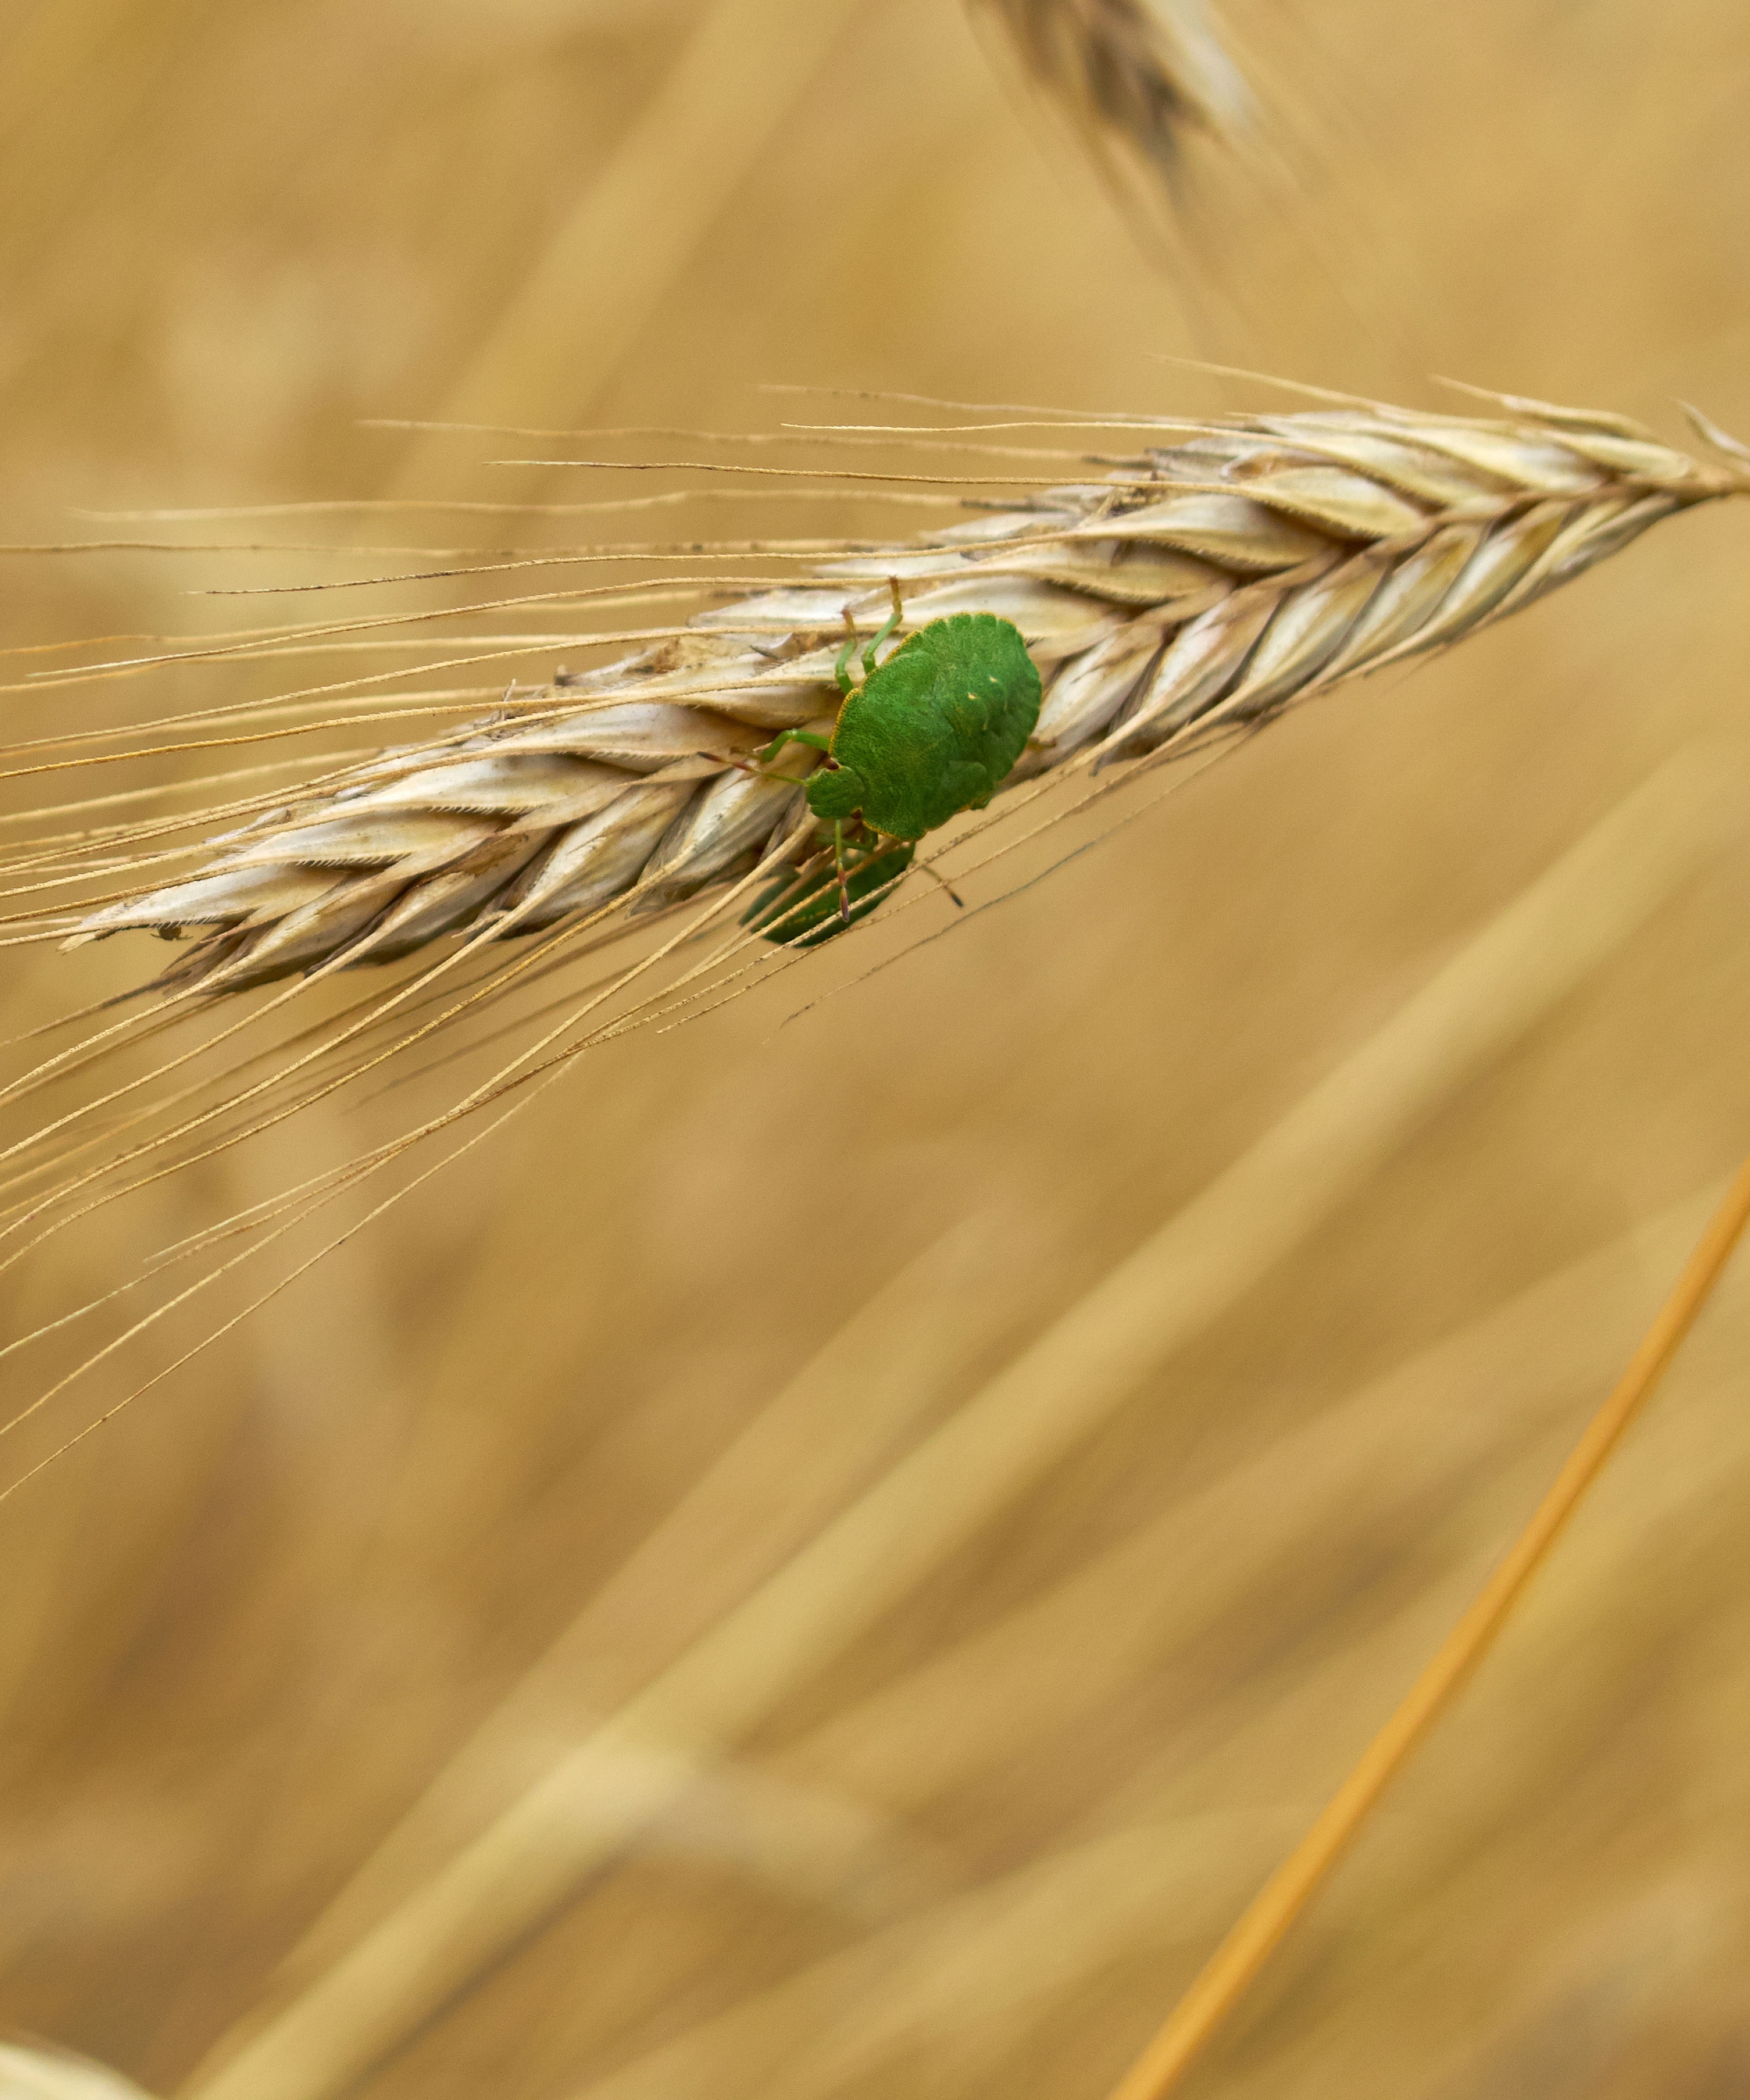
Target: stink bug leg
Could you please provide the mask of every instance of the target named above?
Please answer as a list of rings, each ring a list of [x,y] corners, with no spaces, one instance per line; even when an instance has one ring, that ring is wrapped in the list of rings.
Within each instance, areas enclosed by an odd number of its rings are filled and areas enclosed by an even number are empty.
[[[794,743],[808,746],[830,756],[830,744],[828,738],[817,733],[805,731],[786,730],[779,732],[771,743],[754,754],[762,765],[769,765],[787,744]]]
[[[847,668],[859,640],[853,616],[846,606],[844,616],[848,636],[835,662],[835,678],[843,694],[848,698],[855,690]]]
[[[875,672],[877,654],[903,620],[903,598],[898,577],[888,578],[892,611],[861,654],[865,683]],[[855,690],[847,668],[860,640],[854,618],[847,606],[843,615],[848,636],[835,663],[835,678],[845,697],[850,698]]]
[[[892,611],[862,655],[865,681],[875,673],[877,654],[883,643],[890,637],[903,620],[903,601],[898,577],[889,577]]]
[[[827,755],[828,764],[831,764],[830,742],[826,738],[810,732],[787,730],[780,732],[768,746],[755,752],[751,758],[728,757],[726,763],[732,767],[760,778],[782,780],[789,777],[768,771],[772,762],[788,743],[795,743],[811,747]],[[715,763],[724,762],[722,754],[701,750],[695,755]]]

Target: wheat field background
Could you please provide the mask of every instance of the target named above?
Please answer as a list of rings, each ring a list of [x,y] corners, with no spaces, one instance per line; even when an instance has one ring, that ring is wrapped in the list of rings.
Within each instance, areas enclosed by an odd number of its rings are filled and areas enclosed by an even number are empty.
[[[222,2065],[588,1727],[654,1675],[1368,1046],[1554,866],[1556,919],[1590,959],[1462,980],[1512,1011],[1396,1124],[1333,1124],[1308,1228],[1230,1222],[1235,1272],[1046,1479],[978,1516],[922,1583],[788,1689],[626,1854],[377,2057],[359,2090],[550,2100],[1094,2100],[1358,1753],[1527,1511],[1643,1326],[1750,1133],[1743,727],[1750,513],[1678,519],[1575,586],[1430,665],[1295,715],[1045,878],[803,1013],[797,974],[674,1033],[628,1036],[0,1507],[0,2027],[87,2053],[166,2096]],[[1750,19],[1722,0],[1409,10],[1370,0],[1231,8],[1275,106],[1277,165],[1200,164],[1186,234],[1167,256],[1140,244],[1075,157],[1011,91],[950,0],[13,0],[0,100],[0,458],[10,543],[136,534],[75,513],[373,495],[566,498],[580,483],[486,466],[500,441],[359,427],[367,416],[745,430],[870,407],[757,392],[767,382],[1165,413],[1255,405],[1263,387],[1168,361],[1200,357],[1424,406],[1435,374],[1640,416],[1684,443],[1676,396],[1750,435]],[[1735,1276],[1503,1642],[1187,2089],[1201,2096],[1487,2100],[1750,2093],[1750,1278]],[[0,1284],[0,1320],[15,1334],[132,1270],[159,1242],[372,1141],[388,1104],[322,1106],[244,1163],[215,1162]],[[7,648],[222,624],[190,583],[332,575],[322,555],[3,555]],[[7,962],[9,1034],[139,980],[157,954],[144,939]],[[409,513],[275,522],[261,538],[437,542],[461,528]],[[170,1360],[154,1339],[41,1426],[52,1444]],[[361,1883],[374,1848],[494,1713],[486,1748]],[[766,530],[770,503],[719,504],[710,530]],[[125,688],[55,704],[124,713]]]

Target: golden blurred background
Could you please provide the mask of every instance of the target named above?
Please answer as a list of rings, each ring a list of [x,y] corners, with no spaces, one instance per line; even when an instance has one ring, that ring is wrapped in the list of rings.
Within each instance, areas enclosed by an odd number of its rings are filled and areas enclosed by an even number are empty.
[[[776,1687],[608,1864],[452,1990],[354,1990],[354,2071],[285,2054],[233,2095],[527,2096],[528,2100],[1094,2100],[1376,1728],[1530,1507],[1646,1322],[1750,1130],[1747,797],[1736,790],[1750,515],[1688,517],[1455,654],[1296,715],[1012,900],[802,1013],[794,976],[679,1030],[610,1044],[513,1123],[0,1505],[0,2026],[91,2055],[160,2095],[210,2084],[264,2031],[331,2039],[348,1956],[557,1766],[582,1823],[654,1783],[640,1765],[557,1761],[661,1671],[704,1652]],[[1677,396],[1750,433],[1750,18],[1720,0],[1404,9],[1380,0],[1236,0],[1228,12],[1270,113],[1257,160],[1202,156],[1175,241],[1142,241],[949,0],[12,0],[0,88],[0,433],[9,542],[147,536],[92,513],[361,497],[567,497],[579,483],[487,467],[497,440],[360,427],[366,417],[746,429],[863,410],[760,393],[766,382],[1167,413],[1255,405],[1263,387],[1172,360],[1205,358],[1425,406],[1437,374],[1642,416],[1682,442]],[[1734,1278],[1506,1639],[1187,2089],[1199,2095],[1453,2100],[1750,2093],[1750,1434],[1743,1405],[1750,1280]],[[1177,1282],[1124,1316],[1134,1365],[1042,1479],[987,1495],[957,1475],[919,1491],[947,1543],[926,1578],[786,1676],[746,1600],[1068,1319],[1122,1324],[1100,1292],[1138,1246]],[[4,556],[9,649],[224,624],[191,583],[336,574],[293,542],[435,543],[477,525],[390,512],[266,522],[272,554]],[[132,1273],[161,1242],[375,1140],[388,1109],[339,1100],[0,1278],[10,1334]],[[141,979],[156,955],[141,940],[7,958],[9,1034]],[[152,1339],[43,1431],[52,1445],[172,1360]],[[738,497],[708,529],[767,530],[771,507]],[[125,719],[127,686],[52,704]]]

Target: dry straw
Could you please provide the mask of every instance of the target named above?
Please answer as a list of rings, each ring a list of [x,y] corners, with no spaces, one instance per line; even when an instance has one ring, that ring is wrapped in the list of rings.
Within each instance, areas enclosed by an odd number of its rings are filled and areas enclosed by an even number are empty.
[[[457,420],[518,413],[520,403],[587,402],[615,370],[688,266],[727,196],[766,153],[799,100],[826,67],[857,0],[710,0],[678,46],[656,90],[643,102],[599,176],[589,184],[541,248],[536,262],[497,307],[491,329],[447,388],[440,414]],[[396,471],[394,492],[402,495],[453,489],[453,448],[430,441],[412,446]]]
[[[1457,1564],[1351,1643],[1270,1684],[1186,1694],[1144,1765],[1088,1809],[1051,1851],[970,1901],[958,1896],[701,2022],[586,2089],[587,2100],[682,2100],[707,2087],[724,2100],[832,2090],[878,2066],[901,2073],[920,2048],[956,2065],[970,2087],[1013,2050],[1016,2033],[1116,1961],[1144,1952],[1166,1963],[1222,1927],[1247,1875],[1259,1875],[1306,1811],[1292,1808],[1306,1782],[1306,1745],[1344,1736],[1381,1684],[1410,1676],[1494,1558],[1517,1482],[1480,1520],[1470,1494],[1504,1452],[1536,1441],[1620,1359],[1648,1270],[1677,1261],[1706,1205],[1690,1200],[1524,1292],[1212,1487],[1098,1562],[842,1713],[782,1756],[781,1769],[832,1775],[898,1813],[920,1812],[999,1765],[1006,1746],[1056,1720],[1077,1731],[1099,1710],[1074,1648],[1093,1639],[1107,1669],[1126,1631],[1136,1645],[1119,1681],[1158,1683],[1234,1617],[1247,1578],[1222,1549],[1269,1507],[1273,1553],[1328,1539],[1358,1505],[1371,1505],[1399,1546],[1411,1510],[1467,1508]],[[1578,1537],[1543,1586],[1532,1636],[1495,1663],[1494,1706],[1519,1716],[1544,1697],[1551,1667],[1596,1624],[1600,1589],[1656,1559],[1704,1501],[1736,1491],[1750,1447],[1726,1394],[1744,1340],[1745,1301],[1740,1292],[1711,1369],[1724,1389],[1715,1409],[1665,1417],[1650,1458],[1656,1487],[1635,1494],[1629,1519]],[[1572,1950],[1550,1946],[1522,1969],[1496,2011],[1522,2011],[1572,1960]],[[1010,1920],[1035,1904],[1054,1914],[1046,1944],[1019,1943]]]
[[[917,1443],[860,1495],[416,1884],[389,1872],[390,1903],[366,1926],[354,1905],[350,1944],[318,1928],[324,1957],[291,1998],[223,2041],[191,2089],[205,2100],[325,2100],[339,2096],[671,1810],[719,1756],[1116,1409],[1156,1367],[1205,1330],[1300,1242],[1450,1096],[1508,1048],[1715,854],[1739,822],[1732,769],[1697,756],[1676,761],[1607,817],[1239,1159],[938,1428]],[[704,1482],[695,1522],[724,1502]],[[642,1582],[662,1580],[663,1544]]]
[[[734,930],[699,958],[696,934],[732,920],[750,880],[819,850],[798,784],[755,777],[738,765],[780,728],[832,719],[831,667],[845,617],[870,627],[897,577],[909,627],[961,609],[998,612],[1018,624],[1047,682],[1037,737],[986,826],[1063,783],[1044,816],[1233,738],[1347,680],[1443,648],[1585,570],[1662,518],[1750,486],[1740,451],[1706,468],[1617,417],[1500,398],[1485,417],[1422,414],[1362,402],[1195,423],[1100,418],[1119,447],[1097,456],[1062,444],[1086,420],[1026,410],[981,412],[972,425],[831,431],[839,458],[859,439],[928,447],[928,467],[893,472],[745,465],[737,472],[975,504],[970,522],[899,542],[767,541],[662,550],[654,581],[476,599],[472,613],[656,606],[656,621],[573,640],[620,645],[616,659],[475,716],[452,687],[387,694],[374,673],[146,724],[150,749],[188,750],[460,709],[463,725],[329,771],[290,799],[249,781],[215,840],[197,811],[111,822],[105,810],[12,851],[20,937],[92,939],[136,928],[195,937],[159,983],[168,995],[40,1064],[18,1091],[203,1017],[214,1032],[51,1124],[38,1153],[15,1152],[10,1239],[24,1250],[125,1188],[201,1158],[304,1108],[599,941],[678,914],[651,951],[529,1024],[535,1044],[398,1142],[172,1250],[166,1259],[212,1264],[96,1354],[94,1362],[426,1138],[552,1074],[604,1035],[794,961]],[[1052,1462],[1312,1229],[1455,1086],[1524,1030],[1698,866],[1732,822],[1720,770],[1685,762],[1648,785],[1198,1200],[662,1672],[252,2034],[225,2048],[196,2090],[228,2100],[306,2100],[340,2093],[673,1807],[760,1717]],[[74,674],[111,676],[402,640],[427,616],[360,617],[248,631]],[[238,1034],[342,970],[402,959],[413,969],[270,1054],[233,1051]],[[550,627],[421,643],[425,676],[552,648]],[[44,739],[25,763],[78,767],[139,745],[90,735]],[[108,891],[86,903],[40,905],[38,884]],[[716,601],[679,625],[660,614],[703,584]],[[626,558],[604,549],[528,558],[543,564]],[[970,474],[936,471],[959,449],[974,456]],[[160,856],[197,864],[167,882]],[[733,581],[746,562],[778,575]]]
[[[1037,433],[1074,434],[1077,419],[1024,410],[954,429],[837,431],[834,448],[872,441],[982,455],[983,472],[872,476],[859,493],[929,505],[979,486],[973,523],[892,542],[781,540],[653,550],[668,571],[632,589],[562,590],[485,601],[497,630],[433,648],[424,624],[369,617],[268,628],[162,654],[161,666],[406,651],[439,683],[409,694],[392,673],[164,719],[150,750],[244,747],[213,830],[198,808],[133,818],[143,788],[71,803],[48,834],[10,850],[18,941],[150,930],[192,943],[158,982],[170,998],[24,1079],[20,1092],[280,982],[268,1012],[337,970],[407,961],[421,972],[299,1045],[210,1070],[178,1049],[155,1102],[119,1084],[10,1158],[11,1246],[305,1107],[506,990],[699,898],[702,912],[657,952],[686,991],[780,961],[732,933],[702,970],[676,943],[732,914],[752,876],[816,850],[797,786],[752,780],[734,765],[778,728],[830,721],[839,622],[878,619],[889,576],[905,584],[908,627],[961,608],[1016,619],[1048,681],[1047,705],[1012,807],[1057,780],[1082,803],[1151,768],[1222,744],[1346,680],[1445,647],[1589,567],[1663,516],[1750,486],[1741,447],[1705,469],[1622,420],[1498,396],[1486,417],[1423,416],[1365,402],[1193,424],[1105,418],[1110,452],[1064,466]],[[1075,1662],[1047,1690],[1059,1718],[1123,1677],[1138,1628],[1096,1600],[1132,1594],[1178,1536],[1231,1524],[1259,1486],[1244,1474],[804,1743],[778,1774],[740,1768],[736,1739],[1316,1226],[1434,1108],[1551,1007],[1713,854],[1737,819],[1727,780],[1684,762],[1632,798],[1224,1176],[963,1409],[833,1516],[836,1500],[927,1413],[927,1379],[849,1423],[739,1577],[746,1592],[570,1754],[468,1832],[445,1808],[492,1767],[493,1724],[409,1823],[449,1856],[423,1876],[391,1841],[309,1939],[290,1997],[223,2042],[193,2090],[237,2100],[340,2095],[618,1852],[718,1796],[774,1868],[829,1898],[885,1875],[915,1914],[591,2088],[605,2100],[673,2100],[704,2089],[803,2100],[916,2049],[979,2068],[964,2007],[1005,2026],[1160,1928],[1164,1888],[1190,1889],[1172,1928],[1214,1931],[1235,1860],[1278,1844],[1281,1811],[1238,1831],[1124,1802],[1020,1872],[938,1900],[888,1824],[830,1791],[849,1768],[878,1801],[976,1763],[970,1685],[1015,1723],[1043,1644]],[[529,355],[612,363],[700,233],[714,187],[671,180],[677,137],[700,168],[747,164],[830,46],[850,4],[716,0],[600,189],[584,200],[447,403],[462,418],[529,390]],[[1129,2080],[1121,2100],[1155,2100],[1175,2084],[1496,1628],[1692,1320],[1750,1206],[1742,1179],[1653,1335],[1522,1540],[1311,1838],[1273,1880]],[[1121,188],[1138,171],[1176,182],[1194,137],[1245,138],[1255,105],[1213,17],[1194,0],[979,0]],[[525,1689],[524,1709],[563,1707],[565,1670],[623,1607],[694,1579],[803,1413],[790,1393],[656,1533]],[[671,998],[637,965],[609,977],[621,1006],[568,996],[565,1023],[414,1138],[495,1101]],[[566,616],[622,605],[646,609],[634,654],[478,712],[480,670],[608,640]],[[462,725],[361,760],[336,752],[290,796],[277,787],[282,738],[452,717]],[[136,2090],[96,2066],[0,2048],[0,2100],[120,2100]],[[396,1155],[394,1147],[227,1228],[280,1233]],[[136,756],[136,746],[64,736],[14,752],[23,773]],[[628,252],[620,204],[661,167],[668,216]],[[1341,1474],[1327,1423],[1312,1451],[1284,1446],[1266,1466]],[[1447,1584],[1375,1642],[1419,1649]],[[627,291],[583,330],[564,317],[606,276]],[[858,486],[838,466],[794,470],[802,501]],[[699,555],[718,571],[717,603],[682,625],[667,609],[700,589]],[[1436,1463],[1408,1418],[1401,1474]],[[397,486],[423,484],[444,440],[435,430]],[[1636,1914],[1637,1961],[1656,1936]]]
[[[109,2068],[63,2051],[0,2042],[0,2100],[146,2100],[138,2087]]]
[[[1496,1639],[1511,1612],[1682,1345],[1718,1281],[1750,1219],[1750,1161],[1746,1159],[1623,1376],[1592,1420],[1530,1521],[1316,1822],[1249,1906],[1114,2095],[1112,2100],[1162,2100],[1176,2089],[1354,1841],[1368,1816]]]

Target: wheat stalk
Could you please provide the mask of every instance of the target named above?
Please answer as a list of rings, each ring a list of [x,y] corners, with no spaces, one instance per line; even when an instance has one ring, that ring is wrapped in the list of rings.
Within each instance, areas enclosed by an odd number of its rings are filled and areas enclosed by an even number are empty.
[[[1018,1494],[1058,1464],[1157,1367],[1232,1307],[1454,1092],[1526,1032],[1710,857],[1734,825],[1737,772],[1713,755],[1676,760],[1599,824],[1228,1168],[820,1530],[596,1726],[580,1736],[524,1792],[266,2020],[222,2043],[187,2090],[206,2100],[332,2100],[626,1849],[725,1747],[744,1737]],[[625,1760],[654,1744],[666,1754],[641,1761],[642,1797],[620,1782]],[[617,1783],[598,1783],[606,1758]]]
[[[1522,1593],[1562,1536],[1582,1501],[1669,1367],[1712,1294],[1750,1220],[1750,1160],[1743,1164],[1620,1380],[1592,1418],[1530,1520],[1322,1812],[1247,1908],[1114,2092],[1111,2100],[1162,2100],[1175,2090],[1334,1869],[1381,1798],[1491,1648]]]
[[[794,582],[734,593],[608,667],[556,682],[498,713],[352,766],[217,838],[192,877],[131,892],[59,924],[71,944],[133,928],[197,938],[158,983],[214,994],[312,970],[396,960],[447,937],[506,939],[568,923],[627,923],[775,861],[802,865],[820,847],[796,777],[760,778],[746,762],[779,729],[831,724],[838,700],[831,669],[846,620],[872,626],[897,577],[908,632],[953,611],[993,612],[1018,624],[1046,682],[1042,716],[1010,787],[1052,774],[1152,764],[1250,727],[1341,682],[1451,644],[1586,570],[1663,517],[1750,486],[1742,450],[1706,468],[1622,418],[1503,397],[1488,419],[1432,415],[1364,403],[1170,428],[1138,417],[1125,426],[1135,447],[1081,480],[1006,499],[971,522],[809,565]]]
[[[24,2046],[16,2042],[0,2042],[0,2100],[148,2100],[141,2089],[108,2067],[59,2048]]]

